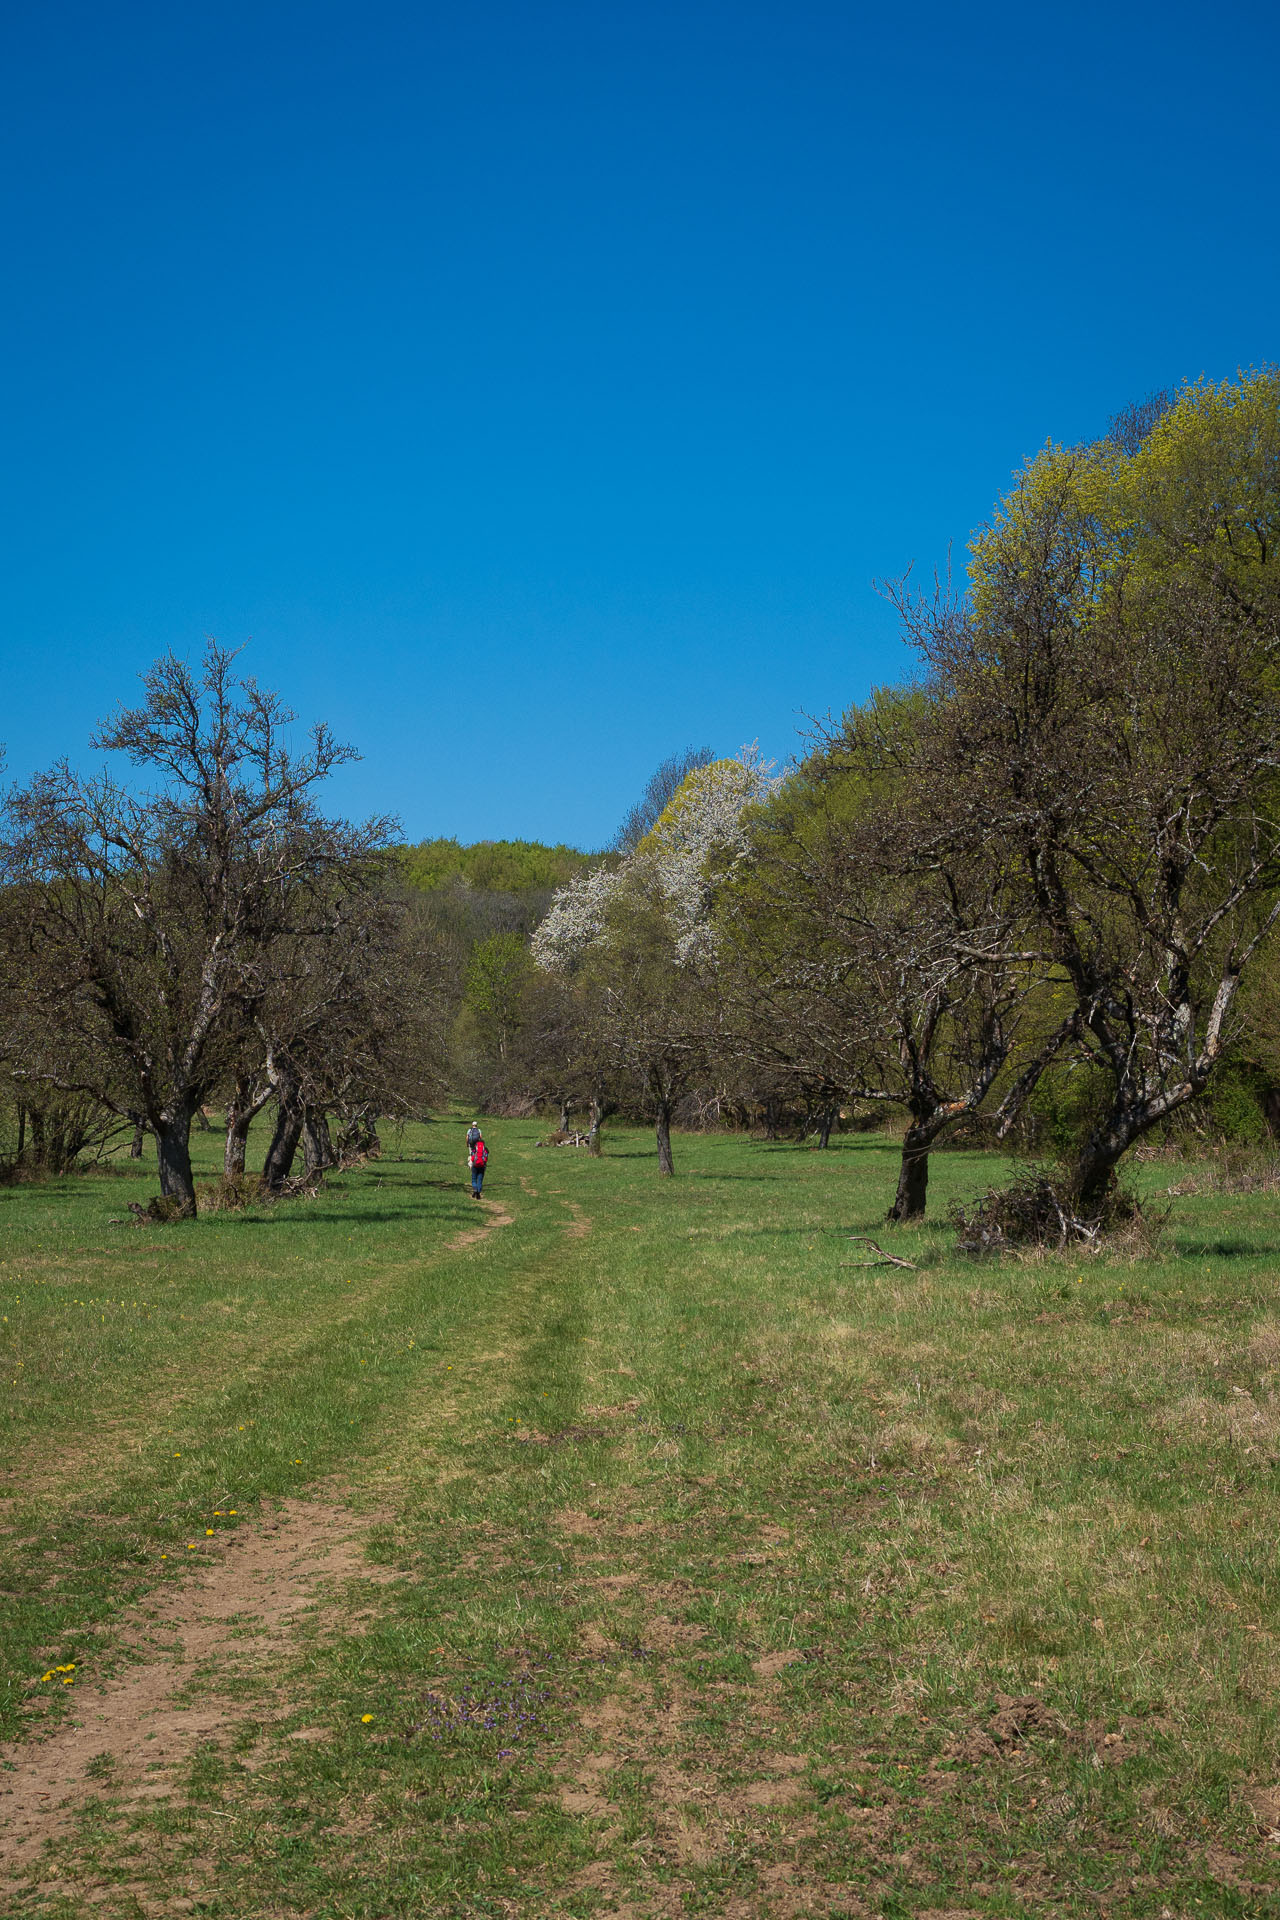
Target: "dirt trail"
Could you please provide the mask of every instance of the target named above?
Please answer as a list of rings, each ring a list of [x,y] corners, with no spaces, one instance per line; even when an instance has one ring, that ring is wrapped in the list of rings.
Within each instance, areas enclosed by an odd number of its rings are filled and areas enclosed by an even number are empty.
[[[583,1238],[591,1232],[592,1222],[578,1203],[565,1199],[564,1204],[571,1213],[572,1218],[565,1230],[570,1238]]]
[[[116,1643],[136,1658],[118,1677],[96,1683],[77,1679],[74,1690],[75,1719],[42,1738],[0,1745],[0,1877],[15,1881],[33,1862],[46,1842],[65,1830],[69,1815],[94,1793],[150,1800],[167,1796],[177,1783],[177,1771],[201,1743],[220,1739],[244,1713],[229,1697],[182,1706],[179,1695],[203,1667],[216,1660],[228,1675],[263,1669],[284,1642],[298,1615],[318,1604],[327,1585],[357,1576],[382,1584],[399,1577],[366,1561],[366,1535],[387,1513],[348,1507],[341,1487],[331,1482],[314,1501],[290,1500],[264,1510],[261,1519],[206,1544],[210,1560],[200,1574],[132,1609],[118,1624]],[[448,1243],[448,1251],[474,1245],[514,1217],[497,1202],[484,1202],[487,1219]]]
[[[105,1473],[144,1453],[199,1396],[178,1386],[148,1427],[119,1415],[108,1416],[95,1430],[92,1443],[79,1439],[55,1451],[46,1444],[11,1459],[12,1465],[0,1470],[0,1480],[22,1488],[22,1503],[14,1496],[0,1495],[0,1537],[12,1530],[4,1525],[8,1506],[29,1505],[34,1497],[47,1504],[51,1498],[78,1499]],[[283,1333],[277,1343],[248,1360],[228,1355],[225,1377],[250,1377],[269,1365],[280,1368],[315,1340],[318,1321],[312,1318],[296,1329]],[[487,1217],[433,1250],[426,1258],[467,1248],[482,1241],[491,1231],[513,1223],[514,1218],[499,1202],[483,1201]],[[360,1301],[335,1297],[332,1336],[368,1312],[368,1282]],[[422,1256],[385,1266],[373,1284],[386,1289],[408,1269],[421,1267]],[[156,1381],[181,1378],[180,1362],[163,1367]]]
[[[137,1661],[115,1679],[74,1687],[75,1720],[35,1743],[12,1743],[0,1749],[0,1859],[11,1872],[29,1862],[47,1839],[66,1824],[66,1805],[97,1791],[137,1798],[161,1798],[173,1789],[176,1769],[202,1742],[217,1738],[231,1723],[233,1707],[220,1701],[184,1708],[176,1698],[201,1666],[216,1659],[233,1672],[264,1665],[299,1614],[316,1603],[318,1583],[359,1576],[378,1581],[396,1577],[366,1563],[362,1541],[374,1519],[332,1504],[291,1501],[278,1506],[260,1522],[224,1539],[227,1545],[202,1574],[131,1612],[122,1623],[118,1641]]]
[[[564,1230],[570,1238],[581,1238],[590,1233],[592,1225],[591,1219],[580,1204],[568,1198],[564,1188],[549,1188],[548,1192],[557,1197],[560,1203],[569,1213],[571,1218]],[[530,1193],[536,1192],[521,1179],[523,1184]]]
[[[489,1216],[473,1229],[465,1230],[446,1244],[446,1251],[462,1250],[481,1241],[494,1229],[513,1224],[514,1217],[500,1203],[481,1199],[480,1203]]]

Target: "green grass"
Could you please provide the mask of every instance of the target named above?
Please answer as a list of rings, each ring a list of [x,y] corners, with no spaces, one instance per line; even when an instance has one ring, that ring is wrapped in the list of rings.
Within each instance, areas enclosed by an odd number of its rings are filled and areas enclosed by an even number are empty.
[[[706,1915],[1275,1915],[1280,1862],[1244,1795],[1277,1784],[1276,1577],[1280,1216],[1268,1196],[1181,1198],[1159,1257],[972,1263],[951,1252],[945,1202],[988,1184],[998,1164],[976,1153],[937,1156],[928,1225],[888,1241],[919,1269],[858,1268],[849,1232],[877,1235],[895,1170],[884,1142],[848,1138],[827,1154],[712,1137],[678,1140],[678,1179],[659,1183],[648,1136],[616,1130],[604,1159],[534,1148],[537,1125],[497,1122],[487,1192],[514,1217],[479,1244],[448,1250],[475,1221],[454,1124],[411,1130],[399,1157],[337,1178],[317,1200],[165,1230],[106,1226],[136,1191],[126,1178],[84,1179],[0,1194],[4,1466],[4,1710],[9,1738],[76,1718],[80,1693],[38,1677],[63,1662],[87,1685],[127,1665],[126,1609],[180,1591],[212,1528],[255,1528],[261,1504],[315,1492],[366,1528],[363,1570],[330,1585],[270,1664],[212,1660],[185,1675],[183,1701],[224,1711],[167,1801],[141,1801],[105,1757],[46,1857],[10,1896],[13,1913],[138,1915],[174,1911],[376,1920],[391,1916]]]

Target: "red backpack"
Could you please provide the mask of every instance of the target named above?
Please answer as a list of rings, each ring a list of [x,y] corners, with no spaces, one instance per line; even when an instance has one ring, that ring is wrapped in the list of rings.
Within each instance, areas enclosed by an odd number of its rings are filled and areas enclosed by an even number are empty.
[[[480,1138],[473,1149],[472,1162],[474,1168],[481,1169],[485,1168],[489,1156],[486,1144]]]

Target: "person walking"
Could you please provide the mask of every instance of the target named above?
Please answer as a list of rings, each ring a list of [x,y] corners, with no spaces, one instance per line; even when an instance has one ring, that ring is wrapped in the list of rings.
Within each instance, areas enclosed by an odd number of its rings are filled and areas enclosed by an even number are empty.
[[[467,1160],[471,1175],[472,1199],[481,1200],[484,1175],[489,1155],[478,1121],[473,1121],[467,1135]]]

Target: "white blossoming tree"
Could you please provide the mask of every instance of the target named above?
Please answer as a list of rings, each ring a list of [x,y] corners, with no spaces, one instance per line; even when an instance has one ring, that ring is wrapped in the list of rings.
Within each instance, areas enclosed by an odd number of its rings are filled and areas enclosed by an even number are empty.
[[[716,936],[712,914],[717,889],[748,852],[745,817],[750,806],[767,798],[775,783],[754,749],[694,769],[684,780],[661,816],[632,852],[611,868],[602,867],[559,890],[531,945],[538,966],[577,979],[584,1008],[584,1049],[598,1069],[629,1078],[642,1092],[655,1113],[660,1173],[673,1173],[670,1127],[676,1102],[715,1053],[722,1005],[715,986]]]

